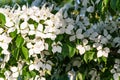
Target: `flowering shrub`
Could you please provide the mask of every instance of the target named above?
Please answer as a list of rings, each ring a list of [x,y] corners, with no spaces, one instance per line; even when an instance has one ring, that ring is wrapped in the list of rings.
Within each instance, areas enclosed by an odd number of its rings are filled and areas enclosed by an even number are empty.
[[[12,7],[7,6],[4,8],[0,8],[0,80],[17,80],[15,79],[22,80],[77,80],[111,80],[116,79],[114,80],[119,80],[120,72],[120,64],[119,60],[120,48],[120,33],[119,28],[120,22],[116,19],[111,19],[112,16],[106,15],[106,20],[98,20],[97,22],[91,21],[91,18],[84,14],[94,12],[94,6],[99,2],[93,3],[94,5],[86,8],[87,3],[83,0],[82,5],[85,5],[81,9],[80,14],[75,15],[69,11],[71,7],[67,4],[56,12],[50,8],[45,5],[40,8],[34,6],[29,8],[26,6],[19,7],[15,9],[17,7],[10,8]]]

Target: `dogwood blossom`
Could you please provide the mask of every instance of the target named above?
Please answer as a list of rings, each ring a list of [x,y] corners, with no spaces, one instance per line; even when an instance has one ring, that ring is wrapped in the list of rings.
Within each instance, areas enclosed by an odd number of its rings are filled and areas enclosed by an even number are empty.
[[[57,42],[56,44],[55,41],[52,45],[52,52],[54,53],[59,52],[57,53],[61,53],[62,49],[62,47],[60,46],[62,46],[61,42]]]

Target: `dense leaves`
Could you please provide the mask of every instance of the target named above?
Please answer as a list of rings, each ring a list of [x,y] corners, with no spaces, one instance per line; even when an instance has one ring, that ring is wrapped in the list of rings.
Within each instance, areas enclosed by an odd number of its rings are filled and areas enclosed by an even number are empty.
[[[17,80],[15,79],[22,80],[119,80],[120,72],[120,57],[119,59],[120,48],[119,21],[119,15],[120,7],[119,9],[120,0],[61,0],[33,0],[35,1],[28,0],[17,0],[12,3],[11,4],[12,0],[7,1],[3,0],[3,4],[9,4],[14,5],[15,2],[17,6],[12,7],[6,6],[0,8],[0,80]],[[27,6],[23,5],[25,1],[29,3]],[[40,7],[34,7],[38,5]],[[17,4],[22,4],[20,6]]]

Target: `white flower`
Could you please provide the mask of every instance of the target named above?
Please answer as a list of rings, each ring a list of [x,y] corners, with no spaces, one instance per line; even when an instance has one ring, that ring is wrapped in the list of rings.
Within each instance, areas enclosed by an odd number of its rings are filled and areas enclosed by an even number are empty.
[[[103,57],[101,56],[108,57],[108,52],[109,54],[110,50],[108,47],[105,47],[105,48],[98,50],[97,55],[97,57]]]
[[[78,29],[76,32],[76,37],[79,39],[83,39],[84,37],[84,35],[82,33],[82,29]]]
[[[62,50],[61,45],[63,45],[59,42],[55,43],[55,41],[52,45],[52,52],[54,53],[59,52],[57,53],[61,53]]]
[[[45,49],[44,41],[40,40],[41,41],[35,41],[35,44],[29,43],[27,43],[27,48],[29,48],[29,56],[33,55],[34,54],[38,54]]]
[[[81,45],[77,45],[77,49],[78,49],[80,54],[83,55],[85,52],[85,48]]]

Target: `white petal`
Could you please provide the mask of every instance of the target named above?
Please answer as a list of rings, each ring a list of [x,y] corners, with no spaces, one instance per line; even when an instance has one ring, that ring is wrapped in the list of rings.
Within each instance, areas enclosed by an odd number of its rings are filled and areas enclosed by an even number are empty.
[[[104,36],[107,36],[108,34],[107,30],[105,28],[103,32]]]
[[[97,53],[97,57],[102,57],[103,53],[102,49],[101,51],[100,49]]]
[[[76,37],[75,35],[71,36],[69,38],[70,41],[74,41]]]
[[[111,35],[107,35],[106,39],[107,38],[109,40],[113,37]]]
[[[10,54],[10,52],[6,50],[2,50],[2,54]]]
[[[50,71],[51,71],[52,67],[50,64],[46,64],[45,66],[47,70],[48,69]]]
[[[107,54],[108,53],[110,52],[110,49],[107,47],[105,47],[104,50]]]
[[[33,49],[30,49],[29,52],[29,56],[33,55],[34,53]]]
[[[120,41],[120,37],[115,37],[113,41],[116,43],[119,43]]]
[[[91,6],[87,8],[87,11],[90,12],[94,12],[94,8],[95,7]]]
[[[79,51],[82,47],[82,45],[77,45],[76,47]]]
[[[83,39],[84,37],[84,35],[80,34],[76,34],[76,37],[79,39]]]
[[[32,48],[33,46],[31,42],[30,42],[29,43],[28,42],[26,46],[28,47],[26,48]]]
[[[31,30],[30,30],[28,34],[29,35],[34,35],[35,33],[35,31]]]
[[[64,18],[67,18],[68,16],[67,11],[65,11],[64,14]]]
[[[20,73],[16,72],[12,74],[12,78],[13,77],[17,78],[19,75],[19,74]]]
[[[82,33],[82,29],[78,29],[76,32],[76,34],[81,34]]]
[[[6,70],[4,73],[5,77],[8,78],[10,76],[11,72]]]
[[[30,72],[31,70],[35,69],[34,63],[33,65],[32,63],[29,67]]]
[[[52,52],[55,53],[57,52],[57,47],[55,46],[52,47]]]
[[[102,38],[101,41],[102,44],[106,44],[108,42],[107,38]]]
[[[57,52],[61,53],[62,49],[60,46],[57,46]]]
[[[103,50],[103,55],[104,57],[108,57],[108,53],[104,51]]]
[[[71,30],[75,27],[71,24],[69,24],[67,27],[67,29]]]
[[[117,73],[113,74],[113,76],[114,80],[119,80],[119,76],[118,73]]]
[[[3,28],[0,28],[0,34],[3,33],[4,29],[3,31]]]
[[[88,44],[88,40],[86,39],[85,39],[81,42],[83,42],[83,45],[87,45]]]
[[[100,43],[97,47],[97,50],[101,50],[103,47],[102,43],[101,45]]]
[[[15,67],[11,67],[10,69],[12,72],[16,72],[18,69],[18,68],[14,66]]]
[[[42,24],[38,24],[37,30],[42,32],[43,30],[43,25]]]
[[[1,43],[1,48],[5,50],[9,49],[8,48],[8,44],[4,43]]]
[[[10,54],[6,54],[8,55],[5,55],[4,60],[6,62],[8,62],[10,58]]]
[[[71,34],[71,30],[69,29],[67,29],[65,30],[66,34]]]
[[[93,32],[90,36],[91,39],[97,37],[98,35],[98,33],[97,32]]]
[[[24,29],[28,27],[28,23],[26,22],[24,22],[20,24],[20,29]]]
[[[28,25],[30,29],[30,30],[34,30],[35,29],[34,24],[30,24]]]
[[[86,48],[82,47],[81,48],[79,51],[79,52],[81,55],[85,53],[85,49]]]
[[[90,45],[84,46],[85,47],[85,51],[86,49],[87,51],[91,49]]]

